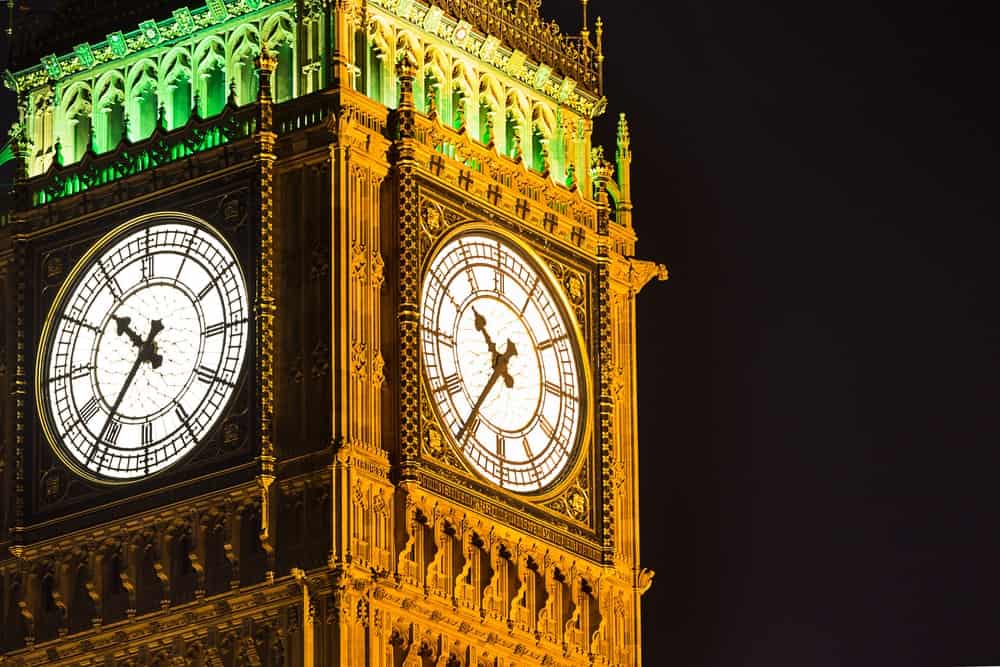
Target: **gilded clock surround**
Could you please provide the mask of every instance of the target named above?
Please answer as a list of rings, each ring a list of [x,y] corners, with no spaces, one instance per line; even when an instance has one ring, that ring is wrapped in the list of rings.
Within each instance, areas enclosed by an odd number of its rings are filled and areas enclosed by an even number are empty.
[[[424,230],[428,243],[422,243],[422,261],[426,272],[428,262],[437,255],[441,248],[456,239],[479,233],[499,239],[516,247],[533,265],[546,288],[552,292],[571,339],[571,349],[578,367],[580,409],[582,413],[579,430],[571,446],[566,467],[553,482],[538,490],[517,492],[515,496],[540,504],[557,496],[566,495],[568,485],[576,487],[573,492],[575,510],[563,513],[578,520],[585,514],[586,494],[579,489],[580,470],[586,457],[581,454],[592,434],[593,393],[589,355],[581,352],[587,349],[587,338],[580,329],[586,322],[574,323],[569,317],[578,318],[577,310],[583,302],[583,282],[579,274],[567,270],[552,260],[550,266],[540,260],[535,249],[529,243],[514,235],[502,224],[491,224],[473,220],[457,220],[454,215],[440,215],[445,207],[428,198],[424,203]],[[432,391],[426,384],[425,374],[425,384],[422,388],[425,426],[423,440],[430,455],[446,461],[452,467],[476,478],[484,479],[460,454],[456,456],[453,452],[457,447],[452,436],[441,434],[440,412],[431,406],[429,416],[427,406],[433,404]],[[565,288],[561,282],[578,286],[577,299],[569,298],[562,292]],[[553,272],[552,266],[564,277],[572,276],[574,282],[558,280]],[[447,456],[441,443],[445,438],[451,443],[451,450]],[[434,222],[428,224],[428,212]],[[450,218],[452,222],[441,222]]]
[[[0,641],[10,660],[68,665],[387,665],[640,664],[640,597],[653,575],[639,566],[635,408],[635,294],[663,268],[633,258],[629,131],[620,120],[614,167],[590,144],[594,118],[603,112],[601,28],[570,38],[539,18],[538,2],[349,0],[325,3],[284,0],[215,0],[141,24],[139,31],[103,26],[72,53],[58,53],[6,78],[22,101],[14,145],[18,167],[15,211],[0,232],[0,282],[5,318],[0,337],[0,390],[13,397],[0,406],[0,477],[14,491],[0,507],[0,585]],[[90,242],[120,222],[166,207],[204,218],[234,244],[251,284],[253,315],[250,374],[215,435],[177,468],[128,494],[96,494],[66,470],[40,463],[31,358],[46,305]],[[586,433],[571,471],[546,494],[525,498],[470,476],[437,427],[420,374],[419,313],[423,265],[438,240],[468,223],[484,224],[533,249],[579,329],[581,359],[592,372]],[[118,99],[129,117],[116,146],[95,107],[117,109]],[[186,115],[183,78],[201,72],[204,92]],[[66,132],[89,121],[106,133],[96,142],[77,134],[70,154]],[[151,113],[151,89],[168,113]]]
[[[166,467],[141,475],[117,479],[92,474],[64,450],[60,435],[53,427],[51,410],[45,381],[48,375],[45,365],[50,361],[48,345],[52,345],[53,327],[69,304],[67,300],[85,271],[95,265],[101,256],[109,250],[114,242],[120,242],[130,233],[164,223],[180,223],[192,229],[197,229],[215,240],[234,263],[234,270],[240,274],[236,279],[243,281],[242,269],[233,251],[222,237],[215,235],[210,226],[196,217],[177,212],[158,212],[140,216],[112,230],[95,242],[66,275],[53,301],[39,337],[41,345],[36,356],[35,381],[35,403],[39,414],[44,416],[40,421],[45,438],[54,452],[68,469],[92,482],[99,484],[128,484],[140,480],[149,479],[168,470],[178,460],[174,460]],[[227,383],[233,387],[226,394],[225,402],[219,409],[224,410],[241,382],[247,335],[245,328],[240,332],[243,341],[236,371]],[[50,255],[43,263],[43,270],[47,278],[61,278],[63,262],[59,255]],[[210,431],[222,427],[213,416]],[[230,421],[228,438],[232,439],[232,423]],[[107,277],[108,266],[102,265],[101,269]],[[196,449],[201,442],[192,442],[192,449]],[[192,452],[186,450],[184,457]],[[177,313],[164,313],[171,316]]]

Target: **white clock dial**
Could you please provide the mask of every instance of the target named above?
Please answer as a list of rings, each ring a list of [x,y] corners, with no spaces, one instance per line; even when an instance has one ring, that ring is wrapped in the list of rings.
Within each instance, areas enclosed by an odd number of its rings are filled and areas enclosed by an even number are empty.
[[[483,233],[466,233],[444,244],[429,265],[423,282],[421,316],[421,347],[426,379],[441,420],[453,443],[475,470],[494,484],[518,492],[539,492],[558,480],[573,458],[583,423],[583,386],[576,333],[535,261],[501,237]]]
[[[41,342],[37,375],[39,406],[47,434],[64,461],[87,477],[106,482],[123,482],[141,479],[171,466],[191,451],[213,428],[233,394],[245,360],[249,326],[247,287],[239,264],[231,248],[203,223],[181,214],[159,214],[128,224],[101,240],[72,272],[52,307]]]

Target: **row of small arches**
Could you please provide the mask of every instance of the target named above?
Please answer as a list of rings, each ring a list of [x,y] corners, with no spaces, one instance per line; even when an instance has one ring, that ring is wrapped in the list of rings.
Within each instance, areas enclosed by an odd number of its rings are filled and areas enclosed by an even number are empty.
[[[564,116],[560,108],[555,109],[540,98],[527,95],[521,88],[504,83],[501,77],[483,67],[477,67],[472,60],[453,56],[436,45],[422,43],[416,34],[405,31],[397,31],[387,22],[373,18],[367,29],[356,31],[354,57],[355,89],[391,108],[398,104],[399,87],[394,63],[406,54],[417,62],[417,75],[414,82],[414,97],[418,112],[436,115],[442,124],[467,131],[473,138],[485,145],[493,144],[500,153],[512,158],[520,158],[530,168],[541,173],[549,172],[556,182],[571,180],[573,172],[580,173],[589,150],[583,123]]]
[[[258,93],[258,76],[255,63],[262,42],[277,57],[272,88],[275,101],[284,101],[299,94],[294,20],[285,12],[276,12],[259,24],[242,24],[226,35],[211,35],[189,44],[176,46],[156,58],[144,58],[133,63],[125,70],[111,70],[92,80],[73,82],[65,89],[55,106],[39,98],[35,115],[35,145],[39,147],[36,159],[46,163],[54,159],[52,147],[59,142],[58,158],[64,165],[80,160],[89,147],[97,154],[113,150],[121,140],[140,141],[151,135],[159,121],[168,130],[184,127],[193,114],[205,119],[220,113],[232,95],[240,106],[254,101]],[[39,164],[41,172],[48,164]]]

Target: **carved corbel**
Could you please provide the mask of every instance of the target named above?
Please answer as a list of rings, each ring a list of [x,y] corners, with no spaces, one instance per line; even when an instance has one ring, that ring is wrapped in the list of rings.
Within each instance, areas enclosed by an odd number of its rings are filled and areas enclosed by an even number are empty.
[[[107,563],[107,549],[94,545],[89,548],[89,554],[87,561],[88,576],[85,585],[85,589],[94,606],[94,616],[91,623],[95,629],[99,629],[102,623],[105,570]]]
[[[58,632],[61,637],[69,633],[69,604],[72,599],[74,582],[72,565],[67,558],[60,558],[53,568],[54,584],[52,592],[53,601],[59,612],[59,625]]]
[[[542,639],[556,645],[561,645],[565,647],[565,629],[572,619],[572,597],[569,583],[571,576],[561,562],[554,563],[546,557],[545,567],[546,604],[539,614],[538,628]]]
[[[206,593],[206,579],[207,549],[208,535],[210,530],[208,517],[201,517],[193,516],[192,520],[190,549],[187,556],[196,577],[195,596],[197,600],[203,599]]]
[[[139,569],[141,561],[142,548],[136,539],[129,541],[124,541],[121,548],[121,556],[123,563],[119,576],[123,588],[126,592],[128,597],[128,606],[126,613],[128,618],[133,619],[137,612],[137,588],[139,576]]]
[[[36,633],[36,621],[41,611],[41,580],[38,573],[24,564],[20,574],[20,598],[17,602],[18,610],[24,626],[25,632],[24,642],[26,646],[30,647],[34,645]]]
[[[660,281],[666,281],[669,277],[669,273],[665,265],[656,263],[651,261],[628,258],[629,269],[628,274],[628,279],[629,285],[633,292],[637,293],[651,280],[655,277]]]
[[[154,573],[160,584],[161,590],[160,606],[162,610],[168,609],[171,602],[171,576],[173,561],[173,548],[175,537],[170,531],[164,528],[158,532],[149,548],[153,550],[153,563]]]
[[[230,566],[230,589],[234,590],[240,588],[240,569],[242,537],[242,511],[235,507],[228,507],[226,514],[226,523],[223,538],[223,548],[225,556]]]
[[[517,573],[516,557],[512,549],[504,542],[500,540],[495,540],[491,549],[491,564],[493,575],[483,594],[483,610],[487,616],[505,622],[509,620],[510,609],[514,597],[519,587],[519,581]]]

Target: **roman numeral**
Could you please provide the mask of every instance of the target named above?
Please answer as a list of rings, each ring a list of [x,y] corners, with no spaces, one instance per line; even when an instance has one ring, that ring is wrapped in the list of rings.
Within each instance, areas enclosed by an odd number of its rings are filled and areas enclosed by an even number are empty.
[[[196,373],[199,380],[210,385],[216,378],[215,371],[207,366],[202,365],[197,368]]]
[[[499,266],[495,269],[494,276],[494,283],[495,291],[499,294],[503,294],[505,290],[504,287],[504,274]]]
[[[96,415],[99,409],[99,403],[96,397],[91,397],[79,410],[81,421],[86,422]]]
[[[143,279],[148,282],[154,276],[154,255],[147,255],[143,257],[141,262],[142,274]]]
[[[112,420],[108,425],[105,432],[104,439],[109,445],[115,445],[121,430],[121,425],[119,422]]]
[[[472,292],[475,293],[480,290],[475,274],[472,268],[467,268],[466,271]]]
[[[204,299],[211,291],[215,286],[215,281],[213,280],[206,285],[197,295],[199,300]]]
[[[501,458],[505,458],[505,440],[503,436],[497,434],[496,439],[496,450],[497,456]]]
[[[540,351],[553,347],[557,341],[562,340],[563,337],[557,337],[559,338],[554,338],[543,341],[537,344],[537,349]]]
[[[478,429],[479,425],[479,417],[477,413],[469,423],[468,426],[464,432],[460,434],[461,440],[463,444],[463,449],[466,445],[470,448],[472,448],[475,442],[474,436]]]
[[[186,429],[192,437],[196,436],[189,422],[189,417],[181,404],[177,404],[175,409],[175,413],[178,418],[180,422]]]
[[[80,319],[74,318],[67,315],[62,315],[62,319],[73,324],[90,330],[96,333],[100,333],[100,329],[97,327]]]
[[[146,420],[141,427],[141,443],[144,448],[148,448],[153,442],[152,427],[152,423]]]
[[[538,284],[538,278],[536,277],[527,293],[527,296],[523,305],[520,310],[519,314],[523,316],[526,311],[532,300],[532,296]]]
[[[122,291],[115,278],[110,275],[106,269],[103,263],[99,261],[98,264],[101,271],[116,302],[120,302]]]
[[[523,438],[523,442],[522,442],[527,458],[529,461],[534,458],[534,454],[533,454],[531,449],[530,444],[527,438]],[[537,477],[537,470],[536,475]]]
[[[454,339],[450,335],[438,330],[432,330],[438,339],[441,343],[453,348],[455,345]]]
[[[445,391],[453,395],[459,393],[462,389],[462,384],[461,377],[456,373],[444,378],[442,385],[435,390],[436,392]]]
[[[212,337],[223,333],[226,327],[227,326],[225,322],[221,322],[211,325],[205,329],[204,334],[205,337]]]
[[[77,380],[86,377],[92,368],[89,364],[72,369],[68,372],[53,376],[48,378],[47,382],[55,382],[69,378],[72,380]]]
[[[553,426],[548,422],[543,415],[539,420],[539,424],[546,435],[549,439],[553,438],[555,434],[555,430]]]
[[[576,399],[573,395],[551,381],[546,381],[544,385],[546,391],[558,397],[570,399]]]

